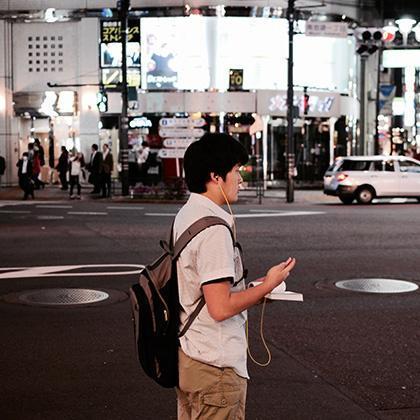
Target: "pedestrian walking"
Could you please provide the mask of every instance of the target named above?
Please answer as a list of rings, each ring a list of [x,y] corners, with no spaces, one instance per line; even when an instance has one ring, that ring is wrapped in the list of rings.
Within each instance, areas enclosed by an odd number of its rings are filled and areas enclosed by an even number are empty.
[[[34,143],[34,150],[39,152],[39,156],[40,162],[41,167],[45,165],[45,152],[43,147],[41,144],[39,139],[37,138],[35,138]]]
[[[70,199],[81,199],[81,193],[80,176],[82,173],[82,156],[80,153],[76,153],[75,156],[70,159],[69,169],[70,177],[70,188],[69,195]],[[75,185],[77,189],[77,195],[73,194],[74,189]]]
[[[5,172],[6,168],[6,163],[5,159],[1,154],[0,157],[0,187],[1,185],[1,179]]]
[[[277,286],[285,280],[295,265],[295,260],[291,258],[269,269],[261,285],[246,290],[240,252],[226,226],[218,225],[207,228],[193,239],[182,252],[177,262],[178,283],[180,306],[180,331],[204,294],[206,304],[185,334],[180,338],[179,359],[179,385],[177,389],[178,419],[244,419],[248,375],[247,366],[246,310],[259,302]],[[173,229],[173,241],[177,240],[186,229],[203,216],[216,216],[225,220],[231,227],[236,239],[236,232],[234,217],[223,209],[221,205],[237,202],[238,192],[242,179],[238,167],[247,162],[248,156],[242,145],[229,135],[217,133],[204,135],[200,140],[190,145],[185,154],[184,161],[185,178],[191,194],[189,199],[176,216]]]
[[[102,193],[103,198],[111,196],[111,176],[113,169],[113,156],[109,149],[108,144],[104,144],[102,149],[103,151],[103,157],[101,174],[102,180],[102,187],[101,185]]]
[[[103,161],[102,153],[98,151],[98,144],[93,144],[91,149],[92,151],[89,163],[87,166],[90,174],[88,180],[89,183],[93,184],[93,189],[90,194],[96,194],[100,193],[101,187],[101,181],[102,159]]]
[[[24,152],[21,157],[18,161],[16,165],[18,167],[18,171],[19,187],[23,190],[24,194],[23,199],[26,200],[30,195],[34,200],[34,182],[32,178],[33,177],[32,166],[32,162],[29,158],[29,152]]]
[[[27,146],[28,150],[28,158],[31,162],[33,161],[34,153],[35,149],[34,151],[34,143],[32,142],[27,144],[29,145]]]
[[[39,152],[36,148],[34,151],[32,162],[32,178],[34,182],[34,188],[37,189],[43,188],[45,187],[45,183],[40,180],[41,168],[41,162],[39,154]]]
[[[69,165],[69,155],[67,150],[65,146],[61,146],[61,153],[56,168],[59,173],[59,177],[61,184],[61,190],[68,190],[67,171],[68,173]]]

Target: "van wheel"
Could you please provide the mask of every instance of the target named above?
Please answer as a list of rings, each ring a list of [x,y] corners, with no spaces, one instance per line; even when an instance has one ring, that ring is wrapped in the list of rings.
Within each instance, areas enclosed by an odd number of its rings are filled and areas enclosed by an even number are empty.
[[[370,204],[372,201],[374,197],[374,191],[369,187],[362,187],[357,191],[356,196],[356,198],[359,204]]]
[[[353,204],[352,203],[354,199],[354,197],[352,196],[339,196],[340,201],[344,204],[347,205]]]

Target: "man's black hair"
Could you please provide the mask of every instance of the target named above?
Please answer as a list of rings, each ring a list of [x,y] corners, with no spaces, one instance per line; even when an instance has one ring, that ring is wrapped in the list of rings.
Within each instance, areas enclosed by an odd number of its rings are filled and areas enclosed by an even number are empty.
[[[226,176],[236,164],[243,165],[248,161],[248,155],[245,149],[239,142],[229,135],[222,133],[206,133],[201,139],[191,144],[186,151],[184,158],[185,179],[190,192],[199,193],[206,192],[206,184],[210,179],[210,175],[212,172],[226,180]]]
[[[93,148],[96,152],[98,149],[98,145],[96,144],[92,144],[91,148],[92,146],[92,150]]]

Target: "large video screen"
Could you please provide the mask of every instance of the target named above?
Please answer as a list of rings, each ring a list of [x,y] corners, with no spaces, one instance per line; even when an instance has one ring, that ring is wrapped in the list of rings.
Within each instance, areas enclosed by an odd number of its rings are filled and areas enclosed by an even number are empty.
[[[288,25],[285,19],[241,17],[228,17],[222,18],[197,16],[168,18],[141,18],[141,60],[142,86],[146,89],[202,90],[212,88],[226,91],[229,87],[229,69],[243,69],[244,76],[243,89],[285,89],[287,85]],[[294,47],[294,81],[296,85],[322,88],[345,93],[349,90],[349,80],[355,72],[354,43],[345,38],[307,37],[302,34],[295,36]]]
[[[207,24],[205,20],[201,19],[178,17],[180,18],[145,18],[141,20],[142,70],[142,78],[143,86],[148,89],[207,89],[210,84],[210,76],[208,58]]]

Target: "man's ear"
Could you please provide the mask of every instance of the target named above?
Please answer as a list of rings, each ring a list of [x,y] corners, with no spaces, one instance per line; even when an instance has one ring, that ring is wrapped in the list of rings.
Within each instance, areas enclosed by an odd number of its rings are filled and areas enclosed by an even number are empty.
[[[220,176],[213,172],[212,173],[211,171],[210,176],[211,181],[218,183],[218,181],[220,177]]]

